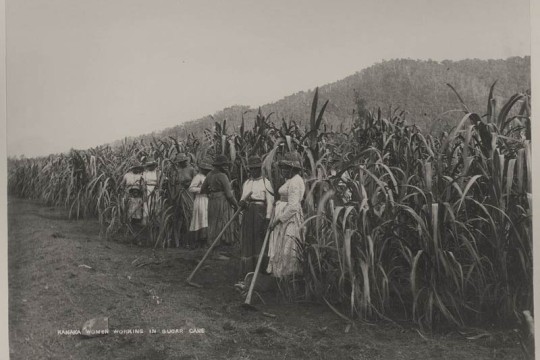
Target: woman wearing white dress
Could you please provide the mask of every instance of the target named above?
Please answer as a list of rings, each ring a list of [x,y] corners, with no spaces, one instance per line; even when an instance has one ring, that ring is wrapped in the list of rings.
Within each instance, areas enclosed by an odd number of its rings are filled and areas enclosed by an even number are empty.
[[[201,172],[194,177],[189,188],[189,192],[195,195],[195,198],[193,204],[193,211],[189,230],[192,234],[191,239],[193,240],[192,247],[205,247],[208,235],[208,198],[206,194],[201,194],[201,188],[206,178],[206,174],[212,169],[212,165],[206,162],[203,162],[198,165]]]
[[[270,235],[269,250],[268,252],[269,260],[267,271],[275,277],[279,278],[297,273],[301,270],[298,255],[298,241],[303,242],[303,231],[302,231],[304,220],[301,203],[305,192],[305,185],[300,173],[302,168],[299,155],[297,154],[288,154],[285,160],[279,161],[279,166],[282,174],[286,181],[278,190],[279,200],[276,204],[272,231]]]

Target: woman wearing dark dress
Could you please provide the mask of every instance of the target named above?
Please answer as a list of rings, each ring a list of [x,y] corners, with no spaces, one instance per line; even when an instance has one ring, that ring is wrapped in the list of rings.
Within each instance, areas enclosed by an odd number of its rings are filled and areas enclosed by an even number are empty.
[[[226,156],[222,155],[217,155],[213,164],[214,169],[208,173],[201,188],[201,194],[207,194],[208,198],[208,239],[211,244],[232,217],[238,206],[237,202],[233,194],[230,181],[228,174],[230,163]],[[223,235],[219,245],[226,246],[233,244],[235,234],[237,234],[237,228],[234,222],[227,229]]]
[[[173,161],[175,168],[169,175],[167,189],[175,206],[175,217],[179,220],[178,224],[175,228],[175,233],[174,238],[176,247],[189,245],[189,230],[193,208],[193,195],[189,191],[192,179],[196,175],[196,171],[189,163],[189,157],[180,152]]]

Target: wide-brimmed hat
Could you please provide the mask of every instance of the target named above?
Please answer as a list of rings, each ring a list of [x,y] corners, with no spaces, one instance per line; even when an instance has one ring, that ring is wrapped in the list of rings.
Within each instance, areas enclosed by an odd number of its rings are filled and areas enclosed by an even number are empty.
[[[199,168],[201,169],[212,170],[213,168],[208,159],[203,159],[205,160],[200,161],[198,165]]]
[[[131,165],[128,169],[128,171],[141,170],[141,172],[144,168],[145,167],[141,164],[135,164]]]
[[[189,157],[185,155],[187,154],[182,153],[178,153],[180,154],[177,154],[174,161],[177,163],[182,163],[180,162],[188,161],[189,159]]]
[[[249,157],[247,167],[250,168],[254,168],[261,167],[262,163],[262,162],[259,156],[251,156],[253,157]]]
[[[302,164],[300,155],[297,153],[289,153],[285,154],[284,159],[283,159],[278,162],[278,166],[284,166],[293,168],[302,169]]]
[[[230,161],[228,159],[225,155],[217,155],[214,160],[212,164],[212,165],[216,166],[225,165],[230,165]]]

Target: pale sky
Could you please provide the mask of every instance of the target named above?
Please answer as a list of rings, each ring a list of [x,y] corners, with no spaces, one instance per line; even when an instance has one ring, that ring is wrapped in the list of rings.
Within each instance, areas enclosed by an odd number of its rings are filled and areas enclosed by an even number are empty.
[[[8,155],[33,156],[91,147],[122,138],[156,131],[210,114],[232,105],[260,106],[299,91],[338,80],[380,61],[396,58],[431,59],[436,60],[474,58],[486,59],[530,55],[529,0],[366,0],[336,1],[299,0],[229,0],[225,1],[181,0],[7,0],[7,99]]]

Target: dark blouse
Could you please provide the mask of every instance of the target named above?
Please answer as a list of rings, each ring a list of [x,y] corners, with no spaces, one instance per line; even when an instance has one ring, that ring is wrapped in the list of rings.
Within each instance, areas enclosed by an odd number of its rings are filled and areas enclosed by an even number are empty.
[[[204,182],[201,188],[201,194],[207,194],[214,193],[223,192],[228,201],[232,204],[236,204],[236,200],[234,197],[229,179],[227,175],[223,172],[216,169],[214,169],[208,173]]]

